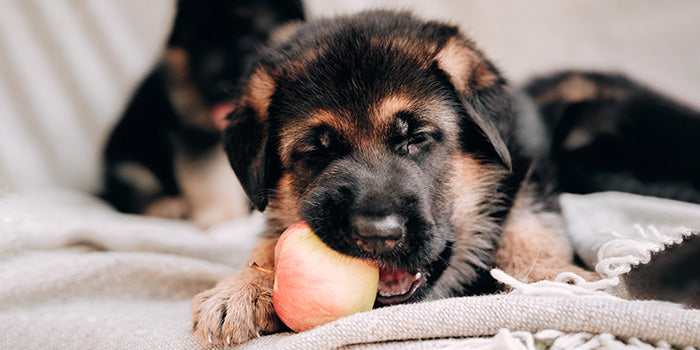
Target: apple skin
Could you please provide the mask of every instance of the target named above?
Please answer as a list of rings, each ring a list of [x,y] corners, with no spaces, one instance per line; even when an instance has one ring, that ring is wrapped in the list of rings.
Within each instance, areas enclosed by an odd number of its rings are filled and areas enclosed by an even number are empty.
[[[344,255],[330,248],[315,235],[306,223],[302,221],[286,229],[275,246],[275,275],[273,291],[273,304],[278,317],[292,330],[300,332],[358,312],[372,310],[376,296],[379,276],[378,268],[370,261]]]

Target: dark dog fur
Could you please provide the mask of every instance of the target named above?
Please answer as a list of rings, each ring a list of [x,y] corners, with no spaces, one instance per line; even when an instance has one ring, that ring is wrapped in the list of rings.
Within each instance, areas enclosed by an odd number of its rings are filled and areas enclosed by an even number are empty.
[[[303,18],[303,9],[300,1],[267,0],[263,1],[199,0],[179,0],[173,28],[162,60],[137,89],[119,122],[114,129],[106,146],[104,155],[105,163],[104,192],[100,195],[120,211],[178,218],[188,218],[205,227],[223,219],[248,214],[248,205],[240,186],[231,175],[225,156],[221,152],[220,131],[213,119],[216,107],[225,107],[230,101],[247,60],[277,27],[291,20]]]
[[[342,253],[375,260],[382,270],[416,278],[408,293],[378,297],[378,306],[495,291],[495,284],[486,271],[496,265],[521,280],[529,281],[552,278],[564,270],[593,276],[572,265],[572,253],[562,235],[556,212],[535,181],[540,175],[514,135],[515,110],[510,88],[491,62],[454,26],[432,21],[422,21],[406,13],[375,11],[303,24],[262,51],[246,73],[238,105],[225,132],[224,143],[232,167],[257,210],[265,211],[268,221],[267,233],[250,257],[250,261],[272,269],[274,243],[285,228],[304,219],[327,245]],[[282,328],[271,302],[272,277],[249,268],[197,296],[193,306],[194,334],[213,343],[238,343]]]
[[[526,85],[524,90],[534,101],[547,131],[545,138],[550,141],[543,154],[556,166],[559,190],[563,192],[584,193],[614,190],[700,203],[700,112],[671,100],[626,77],[616,74],[568,71],[537,78]]]

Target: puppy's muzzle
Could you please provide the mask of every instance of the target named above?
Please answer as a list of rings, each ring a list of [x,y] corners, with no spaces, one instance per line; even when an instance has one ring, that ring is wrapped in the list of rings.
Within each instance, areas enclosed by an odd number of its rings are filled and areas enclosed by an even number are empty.
[[[353,215],[350,220],[354,239],[359,248],[375,256],[389,251],[393,249],[399,240],[401,240],[405,234],[405,219],[395,214],[381,216]]]

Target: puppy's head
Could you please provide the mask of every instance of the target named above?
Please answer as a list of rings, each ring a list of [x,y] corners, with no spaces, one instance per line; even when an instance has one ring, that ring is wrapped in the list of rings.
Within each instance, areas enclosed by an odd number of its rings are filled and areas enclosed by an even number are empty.
[[[264,51],[249,72],[238,109],[230,115],[231,123],[225,132],[225,145],[232,167],[257,209],[267,211],[270,227],[279,232],[299,220],[305,220],[330,248],[349,255],[373,259],[381,266],[378,301],[383,304],[418,300],[425,297],[447,266],[466,248],[454,242],[480,234],[479,229],[465,230],[457,225],[489,226],[488,220],[499,220],[483,207],[500,198],[490,185],[501,180],[512,166],[507,146],[511,111],[503,80],[493,67],[455,27],[434,22],[423,22],[406,13],[367,12],[354,16],[312,23],[299,27],[288,40]],[[484,246],[478,238],[473,246]]]

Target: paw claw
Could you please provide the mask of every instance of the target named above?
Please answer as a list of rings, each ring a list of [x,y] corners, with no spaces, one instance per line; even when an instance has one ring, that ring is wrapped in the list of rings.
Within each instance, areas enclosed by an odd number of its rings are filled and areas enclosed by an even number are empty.
[[[228,333],[227,336],[226,341],[228,345],[231,345],[231,337],[232,337],[231,333]]]
[[[208,342],[211,344],[213,344],[212,337],[213,334],[210,329],[208,332]]]

